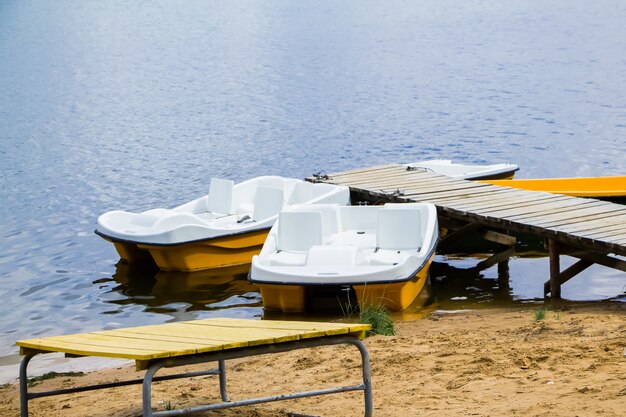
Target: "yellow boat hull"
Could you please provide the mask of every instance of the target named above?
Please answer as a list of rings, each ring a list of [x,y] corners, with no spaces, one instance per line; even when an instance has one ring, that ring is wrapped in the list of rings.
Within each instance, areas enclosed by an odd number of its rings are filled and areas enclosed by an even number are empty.
[[[401,311],[405,309],[413,302],[424,287],[427,281],[430,266],[434,257],[434,254],[427,262],[424,267],[408,280],[403,282],[378,284],[353,285],[356,295],[360,309],[370,305],[382,306],[391,311]],[[304,312],[306,308],[306,286],[298,285],[264,284],[259,284],[264,308],[269,311],[296,312]]]
[[[540,191],[579,197],[593,197],[597,198],[626,197],[626,176],[610,176],[608,177],[553,178],[537,179],[499,180],[485,180],[480,182],[501,186],[523,189],[533,191]]]
[[[152,262],[152,258],[149,252],[145,250],[139,248],[136,244],[125,242],[118,241],[114,241],[107,239],[113,243],[115,248],[121,259],[129,263],[139,263]]]
[[[265,229],[242,234],[234,235],[175,245],[160,245],[138,244],[126,242],[112,241],[118,253],[122,259],[130,263],[141,262],[152,258],[160,270],[173,271],[194,271],[248,264],[251,263],[252,257],[260,252],[269,230]]]
[[[422,269],[415,274],[412,278],[405,282],[367,285],[357,285],[353,286],[356,293],[358,303],[360,308],[373,305],[377,306],[381,305],[391,311],[401,311],[407,308],[415,299],[424,287],[427,281],[430,266],[434,257],[434,254],[427,262]]]
[[[294,285],[276,285],[258,284],[261,293],[263,305],[265,310],[272,311],[292,312],[293,313],[305,311],[306,303],[306,289],[304,286]]]

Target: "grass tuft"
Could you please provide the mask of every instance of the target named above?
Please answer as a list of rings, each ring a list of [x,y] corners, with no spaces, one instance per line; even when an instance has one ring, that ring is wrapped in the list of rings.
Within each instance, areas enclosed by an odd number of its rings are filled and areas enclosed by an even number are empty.
[[[541,307],[540,309],[534,310],[534,315],[535,321],[540,321],[545,319],[547,310],[546,309],[545,307]]]
[[[372,330],[368,332],[368,336],[377,334],[390,336],[395,334],[394,325],[389,312],[383,305],[371,305],[361,308],[359,316],[359,321],[364,324],[368,324],[372,325]]]

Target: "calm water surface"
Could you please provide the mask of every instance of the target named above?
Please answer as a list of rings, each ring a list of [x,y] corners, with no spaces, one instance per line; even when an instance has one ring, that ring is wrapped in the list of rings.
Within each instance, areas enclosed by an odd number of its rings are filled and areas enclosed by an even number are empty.
[[[301,178],[319,170],[334,171],[392,162],[406,162],[426,158],[449,158],[468,163],[517,162],[522,168],[518,177],[607,175],[626,174],[626,3],[622,1],[432,1],[175,1],[161,2],[0,0],[0,316],[0,364],[17,362],[14,340],[34,336],[215,316],[263,317],[258,290],[245,281],[245,271],[217,277],[161,273],[118,266],[114,248],[93,234],[98,214],[114,209],[138,210],[176,205],[206,193],[211,176],[241,180],[268,173]],[[464,272],[479,260],[440,258],[433,289],[437,300],[451,307],[467,308],[478,303],[524,303],[539,299],[548,268],[545,258],[512,259],[509,284],[503,287],[494,268],[475,275]],[[626,284],[623,274],[595,266],[563,287],[565,297],[574,300],[622,299]]]

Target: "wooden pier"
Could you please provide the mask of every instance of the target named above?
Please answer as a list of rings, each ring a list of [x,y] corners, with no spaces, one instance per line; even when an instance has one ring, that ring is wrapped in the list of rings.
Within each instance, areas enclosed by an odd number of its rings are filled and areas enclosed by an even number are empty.
[[[511,234],[530,234],[543,239],[550,259],[550,278],[544,285],[544,294],[556,299],[561,297],[561,285],[593,264],[598,264],[626,272],[626,261],[618,258],[626,255],[626,206],[593,199],[575,197],[496,186],[474,181],[455,179],[418,168],[408,168],[403,165],[393,164],[309,177],[307,181],[331,183],[350,187],[353,204],[362,201],[374,204],[388,202],[427,202],[436,205],[440,224],[449,231],[439,244],[441,248],[471,234],[478,234],[484,239],[503,245],[505,249],[481,263],[484,268],[505,262],[514,252],[515,239]],[[560,254],[576,257],[578,261],[561,272]]]

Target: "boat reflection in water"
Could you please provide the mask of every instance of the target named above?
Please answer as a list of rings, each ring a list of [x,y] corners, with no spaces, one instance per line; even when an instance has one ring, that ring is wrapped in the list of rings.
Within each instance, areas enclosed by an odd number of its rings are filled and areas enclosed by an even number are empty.
[[[169,315],[175,320],[187,320],[217,316],[313,321],[318,320],[341,321],[358,321],[358,303],[353,290],[337,288],[316,292],[307,313],[264,312],[259,288],[247,281],[248,265],[217,270],[190,273],[158,271],[156,267],[135,266],[120,262],[114,275],[108,281],[114,280],[116,285],[109,290],[117,298],[106,302],[131,309],[137,305],[144,306],[144,312]],[[546,254],[539,252],[517,253],[507,262],[482,270],[478,265],[490,254],[469,256],[437,255],[431,265],[429,281],[413,303],[403,311],[392,313],[393,320],[419,320],[435,311],[461,311],[488,308],[536,308],[544,302],[542,288],[547,273]],[[559,304],[565,306],[583,305],[592,301],[596,304],[601,300],[607,305],[626,302],[626,286],[617,297],[607,298],[600,293],[616,294],[615,286],[623,287],[623,280],[612,271],[598,268],[592,275],[568,288],[570,299],[564,299]],[[545,274],[536,272],[546,270]]]
[[[177,320],[213,316],[212,312],[233,317],[260,317],[262,313],[261,299],[258,288],[248,282],[246,277],[250,265],[243,265],[213,270],[190,272],[160,271],[156,265],[150,267],[119,262],[116,266],[116,273],[112,276],[118,285],[110,290],[123,295],[123,299],[109,301],[121,305],[129,304],[146,306],[145,312],[173,315]],[[228,313],[223,312],[230,309]]]
[[[344,320],[353,321],[358,320],[358,305],[354,291],[350,288],[334,288],[312,293],[311,309],[305,313],[286,313],[263,311],[259,288],[246,280],[250,265],[245,265],[217,270],[200,271],[187,273],[183,272],[161,271],[155,266],[148,267],[120,262],[116,266],[116,272],[112,278],[116,284],[109,292],[123,296],[107,302],[121,306],[144,305],[144,312],[170,315],[176,320],[186,320],[216,316],[312,321],[321,320],[340,321]],[[410,306],[402,312],[392,313],[396,320],[421,318],[429,310],[424,308],[431,302],[432,294],[429,283]]]

